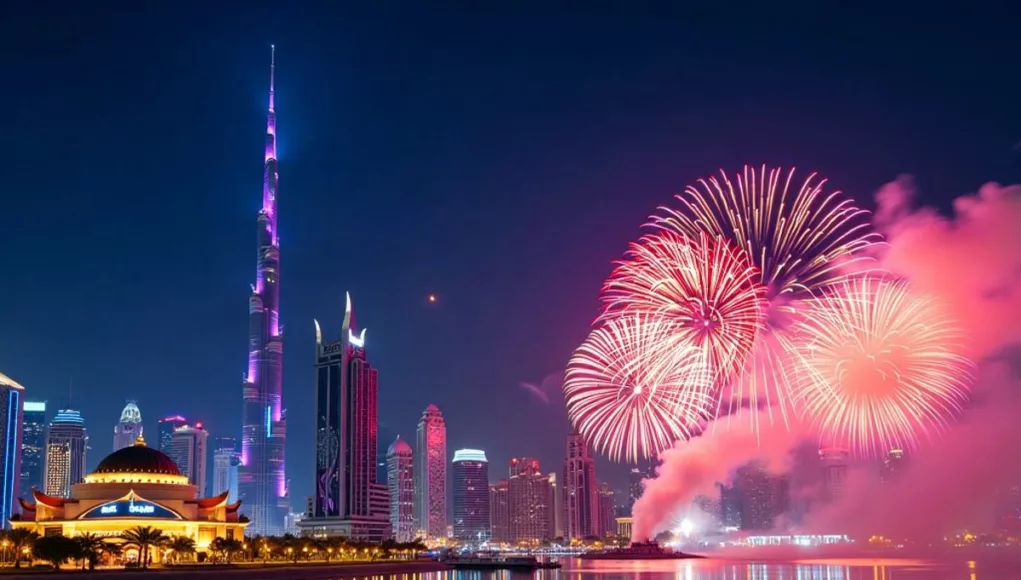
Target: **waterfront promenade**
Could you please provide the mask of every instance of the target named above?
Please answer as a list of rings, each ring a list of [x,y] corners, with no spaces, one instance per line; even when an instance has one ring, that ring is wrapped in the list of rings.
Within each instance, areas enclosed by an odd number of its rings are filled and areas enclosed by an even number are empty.
[[[232,580],[328,580],[381,575],[419,573],[443,571],[451,568],[446,564],[425,560],[410,561],[387,561],[371,563],[333,564],[320,563],[298,564],[264,564],[200,565],[162,568],[158,567],[147,570],[129,569],[99,569],[89,573],[79,573],[74,575],[93,580],[123,580],[146,577],[152,577],[161,580],[182,580],[194,578],[216,578],[223,577]],[[42,578],[54,576],[64,576],[74,573],[69,569],[51,572],[25,569],[21,574],[9,568],[0,571],[0,578]]]

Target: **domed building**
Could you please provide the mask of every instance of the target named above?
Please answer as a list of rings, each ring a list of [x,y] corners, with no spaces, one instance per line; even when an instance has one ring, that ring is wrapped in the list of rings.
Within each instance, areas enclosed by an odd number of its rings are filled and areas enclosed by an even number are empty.
[[[84,533],[91,533],[101,536],[118,536],[128,529],[138,526],[151,526],[170,536],[184,536],[194,540],[201,552],[218,537],[242,540],[248,522],[239,516],[240,501],[229,504],[227,491],[215,497],[199,498],[197,489],[167,455],[146,445],[140,436],[134,445],[117,450],[101,461],[95,471],[85,476],[83,481],[71,486],[71,498],[52,497],[32,488],[33,502],[21,498],[22,516],[11,520],[12,527],[32,530],[42,535],[62,535],[70,537]]]

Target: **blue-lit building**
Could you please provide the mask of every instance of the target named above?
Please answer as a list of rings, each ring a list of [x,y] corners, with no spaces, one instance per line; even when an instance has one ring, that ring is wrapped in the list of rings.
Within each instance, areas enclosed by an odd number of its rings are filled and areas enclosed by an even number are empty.
[[[19,495],[21,469],[22,407],[25,388],[6,376],[0,373],[0,519],[3,523],[3,527],[7,528]]]
[[[46,403],[38,401],[27,401],[23,402],[23,422],[21,452],[21,464],[19,493],[21,497],[30,497],[32,489],[44,490],[44,486],[47,427]]]
[[[491,537],[491,524],[488,463],[484,450],[462,449],[455,451],[452,464],[453,478],[453,519],[454,536],[463,542],[480,544],[489,541]]]
[[[80,482],[86,474],[86,457],[88,441],[84,420],[81,415],[80,411],[68,409],[59,410],[50,424],[47,436],[45,478],[45,495],[64,498],[70,497],[71,486]]]

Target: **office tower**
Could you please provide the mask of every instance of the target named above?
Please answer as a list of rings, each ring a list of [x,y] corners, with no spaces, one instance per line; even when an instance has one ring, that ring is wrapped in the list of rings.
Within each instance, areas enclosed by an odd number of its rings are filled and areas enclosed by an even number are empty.
[[[414,518],[414,486],[413,451],[409,445],[398,437],[390,446],[387,453],[387,479],[390,502],[390,524],[397,542],[409,542],[416,539],[416,534]]]
[[[507,543],[511,541],[510,532],[509,480],[503,479],[489,486],[490,507],[491,515],[491,541],[495,543]]]
[[[551,491],[549,478],[540,472],[538,460],[531,458],[515,458],[510,461],[508,485],[509,534],[511,543],[535,545],[551,539],[550,512],[549,502]]]
[[[741,526],[742,513],[741,496],[741,490],[735,483],[723,484],[718,484],[720,492],[720,519],[722,527],[736,529]]]
[[[228,491],[228,502],[233,503],[237,501],[238,489],[238,471],[240,464],[240,453],[238,452],[236,439],[232,437],[218,437],[214,444],[212,496],[217,496]]]
[[[142,422],[140,411],[135,401],[127,401],[126,405],[122,411],[119,422],[114,428],[113,447],[113,452],[125,447],[133,446],[139,437],[143,435]]]
[[[206,496],[207,449],[208,432],[203,428],[200,422],[194,426],[186,425],[175,430],[172,435],[168,455],[176,464],[181,474],[187,476],[190,483],[198,488],[200,497]]]
[[[256,280],[249,298],[249,317],[248,364],[243,387],[241,463],[239,470],[239,493],[251,522],[246,532],[253,535],[279,535],[283,533],[286,515],[290,510],[285,474],[285,453],[286,421],[282,397],[283,333],[279,318],[279,245],[277,223],[277,190],[278,180],[274,81],[275,50],[271,59],[262,202],[257,221],[257,263]]]
[[[580,434],[569,435],[564,469],[565,519],[565,530],[567,539],[582,539],[598,535],[598,489],[595,477],[595,463],[589,452],[587,444]]]
[[[15,508],[15,503],[19,497],[19,487],[21,480],[21,467],[22,451],[24,387],[0,372],[0,436],[0,459],[2,463],[0,467],[0,526],[8,529],[10,520]]]
[[[47,435],[45,477],[45,494],[57,497],[69,497],[71,485],[80,482],[86,473],[86,455],[88,439],[84,421],[78,410],[60,409],[50,424]]]
[[[31,497],[31,490],[36,489],[44,492],[44,485],[47,429],[46,402],[25,401],[23,407],[23,426],[21,462],[21,473],[19,493],[23,497]]]
[[[604,482],[597,485],[596,523],[595,536],[602,538],[615,535],[616,531],[614,492],[608,484]]]
[[[849,451],[838,448],[825,448],[819,450],[819,456],[823,467],[824,481],[827,499],[830,501],[836,501],[843,497],[844,486],[849,466]]]
[[[565,537],[564,524],[565,515],[564,502],[564,495],[562,483],[558,481],[556,474],[551,472],[547,476],[550,487],[550,496],[549,500],[551,529],[550,533],[554,539]]]
[[[452,463],[453,483],[452,493],[453,505],[453,527],[454,537],[465,543],[481,544],[489,541],[491,534],[491,519],[489,499],[489,479],[488,462],[483,450],[462,449],[455,451]]]
[[[417,437],[417,454],[415,462],[415,521],[420,531],[428,538],[446,538],[447,519],[446,504],[446,430],[444,420],[438,408],[431,403],[425,410],[418,424]]]
[[[787,477],[770,474],[761,462],[756,461],[739,468],[736,473],[736,487],[740,496],[741,511],[740,526],[742,530],[753,531],[763,531],[772,529],[776,518],[787,511],[789,504],[789,481]]]
[[[183,417],[179,415],[169,416],[159,420],[158,425],[158,449],[165,454],[169,453],[172,435],[175,430],[188,424],[187,420]]]
[[[643,490],[643,473],[640,467],[631,467],[629,472],[628,483],[628,507],[629,513],[637,500],[641,497]]]
[[[903,450],[897,449],[889,451],[883,460],[881,471],[881,481],[885,484],[893,480],[904,467],[905,459]]]
[[[316,488],[314,517],[301,522],[302,529],[312,528],[312,533],[319,535],[337,535],[359,540],[379,541],[390,537],[390,502],[386,484],[377,481],[378,408],[378,372],[367,360],[365,329],[358,330],[349,293],[346,302],[340,341],[324,343],[320,324],[315,320],[316,424]]]

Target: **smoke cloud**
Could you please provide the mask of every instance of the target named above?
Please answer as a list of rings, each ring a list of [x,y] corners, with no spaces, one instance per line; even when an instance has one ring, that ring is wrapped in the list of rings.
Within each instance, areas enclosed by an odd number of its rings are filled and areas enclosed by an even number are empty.
[[[880,484],[876,463],[862,464],[849,473],[842,499],[810,514],[804,526],[808,531],[921,539],[960,530],[967,525],[986,530],[992,522],[993,509],[1005,488],[1021,483],[1016,460],[1021,454],[1021,318],[1021,186],[985,185],[975,194],[956,199],[950,217],[930,208],[915,208],[915,186],[910,177],[901,177],[877,191],[874,224],[888,242],[878,257],[886,269],[909,280],[913,288],[939,298],[962,325],[971,341],[969,355],[979,366],[973,395],[962,417],[949,431],[914,451],[895,480]],[[665,529],[671,515],[701,494],[715,494],[714,485],[738,467],[757,459],[781,465],[799,443],[810,437],[799,425],[790,430],[764,419],[759,437],[746,431],[710,427],[704,436],[681,443],[661,455],[662,463],[655,479],[647,481],[644,494],[634,507],[633,538],[646,539]]]

